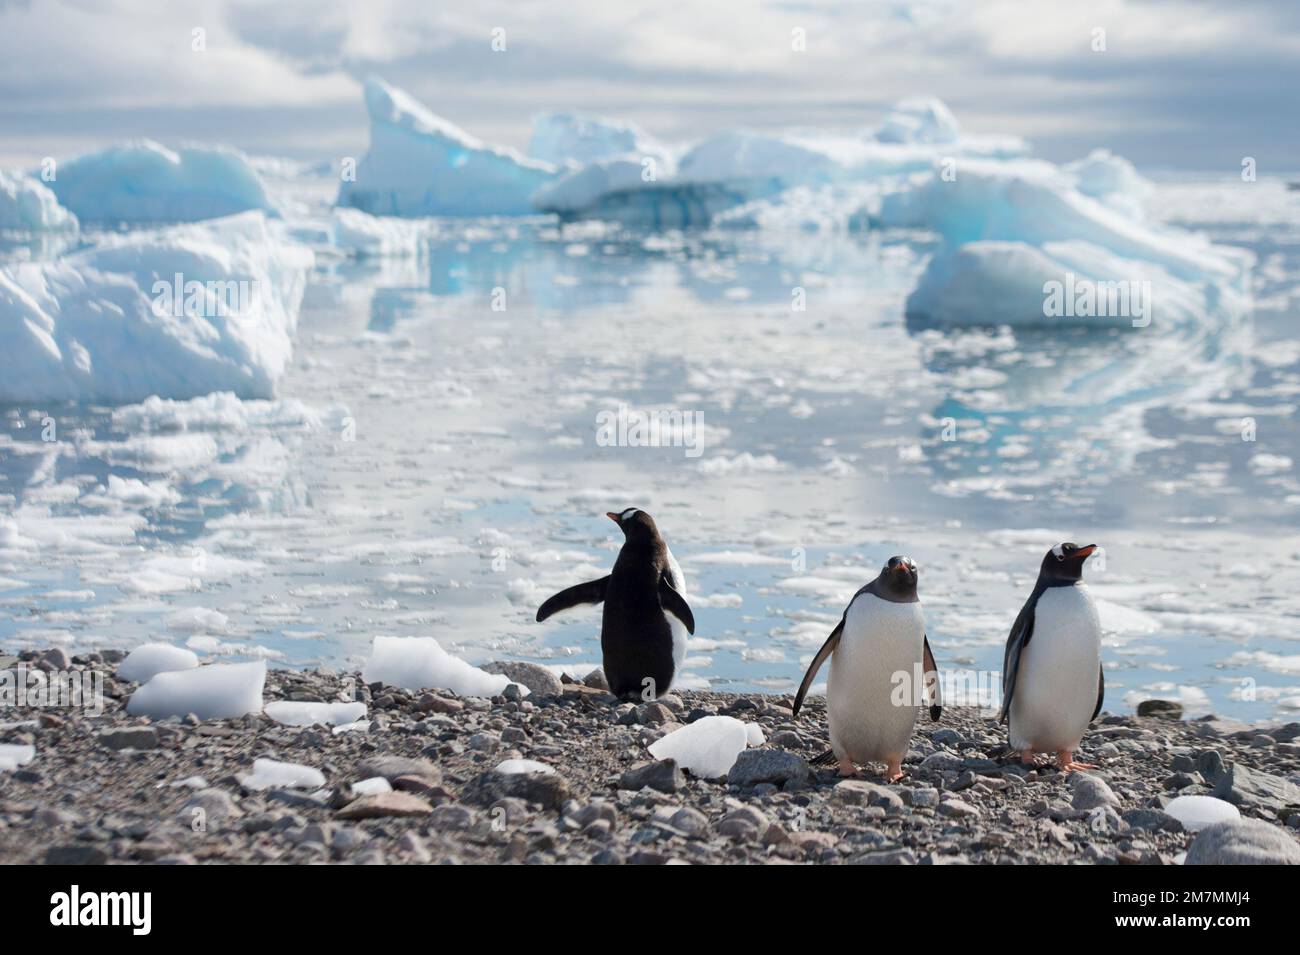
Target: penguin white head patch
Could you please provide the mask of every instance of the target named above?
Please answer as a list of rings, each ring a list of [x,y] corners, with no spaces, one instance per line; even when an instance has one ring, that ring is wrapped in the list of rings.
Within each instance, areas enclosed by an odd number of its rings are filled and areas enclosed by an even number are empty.
[[[639,508],[631,507],[626,509],[619,514],[619,522],[627,520],[639,512]]]
[[[1062,559],[1064,556],[1066,544],[1065,543],[1061,543],[1052,547],[1051,551],[1057,559]]]

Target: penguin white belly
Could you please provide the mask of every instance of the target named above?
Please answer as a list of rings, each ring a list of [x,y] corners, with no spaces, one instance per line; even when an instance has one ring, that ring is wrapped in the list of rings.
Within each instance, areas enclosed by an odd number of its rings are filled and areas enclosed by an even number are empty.
[[[689,633],[685,624],[674,615],[665,611],[664,616],[669,625],[672,637],[672,656],[674,664],[673,683],[678,680],[687,652]],[[675,558],[665,544],[668,567],[673,579],[674,587],[689,605],[684,576]]]
[[[1098,692],[1101,630],[1098,612],[1086,586],[1081,583],[1070,586],[1049,588],[1037,599],[1033,632],[1029,644],[1022,649],[1009,715],[1009,734],[1012,747],[1018,751],[1055,752],[1077,748],[1095,710]]]
[[[830,741],[836,757],[860,763],[899,760],[905,755],[915,723],[917,709],[911,684],[923,658],[924,621],[921,603],[894,603],[866,593],[855,599],[847,612],[841,637],[832,657],[827,689],[827,705]],[[907,674],[903,690],[895,692],[897,673]],[[905,698],[896,701],[899,692]]]

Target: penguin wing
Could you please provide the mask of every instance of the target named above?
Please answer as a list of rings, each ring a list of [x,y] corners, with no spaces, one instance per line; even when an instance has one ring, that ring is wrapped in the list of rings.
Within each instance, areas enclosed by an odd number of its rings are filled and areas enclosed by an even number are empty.
[[[942,703],[940,685],[937,666],[926,635],[923,640],[924,677],[926,693],[929,704],[929,710],[932,721],[938,722],[942,713]]]
[[[1018,672],[1021,654],[1032,638],[1035,619],[1034,609],[1035,601],[1032,597],[1024,606],[1017,617],[1009,635],[1004,656],[1004,667],[1003,671],[1004,691],[1001,707],[998,716],[998,721],[1003,724],[1007,721]]]
[[[845,621],[842,617],[812,661],[797,692],[792,709],[792,715],[797,716],[800,708],[817,672],[825,661],[836,648],[841,637]]]
[[[670,580],[667,571],[660,577],[659,594],[662,608],[667,612],[672,614],[687,628],[688,634],[694,635],[695,626],[692,611],[684,598],[674,587]]]
[[[581,604],[597,604],[604,600],[610,578],[608,575],[600,579],[586,582],[563,590],[547,599],[539,608],[535,619],[540,622],[557,612]]]
[[[1104,675],[1104,670],[1099,666],[1098,695],[1096,705],[1090,721],[1096,718],[1102,708],[1105,690]]]

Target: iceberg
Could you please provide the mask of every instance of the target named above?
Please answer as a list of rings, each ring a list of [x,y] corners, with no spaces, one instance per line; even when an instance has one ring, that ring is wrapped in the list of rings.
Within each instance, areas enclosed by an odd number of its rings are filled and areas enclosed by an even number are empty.
[[[259,211],[207,222],[110,236],[97,245],[50,262],[17,264],[0,269],[0,401],[74,401],[122,404],[157,396],[184,399],[227,390],[242,398],[269,398],[288,363],[307,274],[314,260],[311,250],[282,238]]]
[[[370,120],[370,148],[357,166],[355,180],[342,182],[336,204],[356,208],[374,215],[419,216],[466,216],[525,215],[534,212],[528,197],[559,173],[554,164],[526,157],[511,149],[487,145],[431,111],[403,91],[372,77],[365,84],[365,100]]]
[[[876,138],[879,142],[900,143],[948,144],[957,142],[960,137],[960,127],[955,117],[944,103],[934,97],[912,97],[903,100],[894,106],[877,131]]]
[[[85,222],[129,223],[188,222],[223,217],[250,210],[273,211],[264,186],[244,155],[230,148],[192,145],[173,150],[149,139],[115,146],[60,163],[50,186],[60,203]]]
[[[1073,178],[1078,191],[1100,201],[1132,219],[1142,219],[1145,214],[1144,204],[1152,190],[1151,184],[1137,172],[1131,162],[1104,149],[1097,149],[1081,160],[1067,164],[1064,168]]]
[[[53,231],[77,232],[78,226],[77,217],[60,205],[56,195],[39,180],[19,173],[10,173],[0,170],[0,233],[27,233]]]
[[[115,674],[117,679],[143,684],[146,683],[159,673],[180,671],[193,669],[199,666],[198,656],[190,650],[163,643],[148,643],[140,646],[131,651],[119,666]]]
[[[339,207],[334,209],[329,229],[329,240],[333,246],[357,258],[399,258],[419,256],[431,232],[424,223],[386,216],[375,216],[354,208]]]
[[[668,153],[664,146],[633,124],[570,113],[545,113],[535,119],[528,151],[529,157],[558,166],[573,163],[583,165],[614,158],[667,157]]]
[[[463,696],[494,696],[499,694],[512,682],[503,675],[488,673],[446,652],[434,637],[395,637],[375,636],[372,653],[361,675],[367,683],[380,682],[406,689],[444,688]]]
[[[212,664],[188,670],[158,673],[133,694],[127,704],[127,712],[132,715],[161,719],[193,713],[200,719],[234,718],[262,712],[262,696],[266,675],[266,661],[233,664]]]

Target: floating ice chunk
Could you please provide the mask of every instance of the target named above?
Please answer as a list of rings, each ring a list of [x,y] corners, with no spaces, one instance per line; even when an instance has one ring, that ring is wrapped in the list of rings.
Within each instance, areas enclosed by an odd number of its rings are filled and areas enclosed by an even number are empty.
[[[84,222],[189,222],[226,216],[245,211],[273,209],[262,182],[241,153],[226,147],[187,146],[174,151],[148,139],[116,146],[61,162],[51,188],[63,206],[75,213]]]
[[[955,117],[943,102],[934,97],[911,97],[898,102],[887,115],[876,135],[877,141],[891,143],[945,144],[954,143],[960,138],[960,127]]]
[[[394,637],[376,636],[373,642],[372,654],[361,675],[367,683],[380,682],[407,689],[444,688],[463,696],[494,696],[500,694],[511,681],[503,675],[489,674],[446,652],[433,637]]]
[[[254,760],[253,772],[240,777],[241,784],[246,788],[259,791],[274,788],[296,788],[315,789],[325,786],[326,778],[319,770],[305,765],[262,758]]]
[[[46,185],[34,178],[18,173],[10,173],[0,170],[0,232],[28,233],[47,231],[77,231],[78,225],[77,217],[60,205],[56,196]]]
[[[539,761],[528,759],[507,759],[498,764],[494,771],[505,775],[539,773],[544,774],[552,774],[556,771],[548,765]]]
[[[357,722],[365,716],[367,708],[365,703],[278,701],[265,704],[264,713],[278,723],[295,726],[308,726],[318,724],[337,726]]]
[[[35,749],[33,745],[17,744],[6,744],[0,743],[0,772],[11,771],[32,761],[35,757]]]
[[[1180,821],[1187,830],[1194,832],[1216,823],[1236,821],[1240,819],[1240,813],[1235,805],[1211,796],[1195,795],[1176,796],[1163,810]]]
[[[188,670],[198,667],[199,663],[197,655],[190,650],[162,643],[149,643],[140,646],[131,651],[118,667],[115,675],[119,679],[144,684],[160,673]]]
[[[334,208],[330,228],[330,238],[333,245],[359,258],[381,258],[416,257],[420,254],[429,235],[427,224],[388,216],[376,216],[354,208]]]
[[[403,91],[372,77],[365,84],[365,100],[370,120],[370,148],[357,167],[355,181],[345,181],[339,190],[338,205],[357,208],[375,215],[434,216],[524,215],[533,212],[528,197],[558,173],[555,165],[526,157],[510,149],[488,146],[432,112]]]
[[[160,719],[193,713],[200,719],[232,718],[262,712],[262,694],[266,676],[265,660],[234,664],[213,664],[183,671],[157,673],[132,695],[127,706],[128,713]]]
[[[291,356],[293,337],[312,253],[304,247],[282,240],[259,211],[210,222],[106,237],[98,246],[47,263],[22,263],[0,270],[0,401],[78,401],[120,404],[156,396],[186,398],[228,390],[241,397],[270,397]]]
[[[746,723],[729,716],[707,716],[693,722],[661,738],[649,747],[649,752],[657,759],[674,759],[680,767],[701,778],[711,779],[723,776],[730,770],[738,755],[748,744],[751,735]]]
[[[393,787],[385,777],[377,776],[351,784],[350,788],[353,794],[358,796],[367,795],[374,795],[391,792]]]
[[[559,166],[572,162],[584,164],[615,158],[665,156],[668,150],[634,124],[571,113],[547,113],[536,117],[528,149],[529,157]]]
[[[201,607],[187,607],[168,614],[163,621],[170,631],[185,633],[223,633],[229,625],[229,618],[223,613],[214,609]]]
[[[124,478],[110,474],[104,487],[97,492],[85,495],[80,502],[86,505],[98,505],[114,507],[157,508],[173,505],[179,502],[181,498],[180,492],[165,481],[148,482],[133,478]]]

